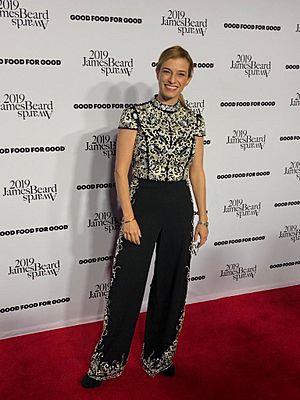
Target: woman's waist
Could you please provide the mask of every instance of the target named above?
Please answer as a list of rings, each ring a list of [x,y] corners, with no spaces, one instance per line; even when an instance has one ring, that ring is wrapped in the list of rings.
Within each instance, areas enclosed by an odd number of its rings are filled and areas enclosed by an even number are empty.
[[[187,183],[187,179],[177,179],[179,180],[171,179],[159,179],[143,178],[135,176],[133,176],[132,180],[134,180],[138,181],[140,185],[151,186],[186,186],[188,182]]]
[[[138,190],[144,190],[149,193],[149,196],[156,194],[156,195],[160,193],[166,195],[164,194],[169,194],[174,197],[180,193],[190,194],[190,189],[187,180],[183,179],[179,180],[158,180],[141,178],[137,177],[133,177],[132,185],[138,188]]]

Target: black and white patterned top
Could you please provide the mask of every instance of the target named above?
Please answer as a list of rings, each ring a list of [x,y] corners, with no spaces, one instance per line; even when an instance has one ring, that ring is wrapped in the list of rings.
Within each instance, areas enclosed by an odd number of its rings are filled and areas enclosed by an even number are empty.
[[[206,135],[205,123],[201,114],[197,114],[193,111],[182,106],[179,101],[174,105],[166,105],[157,100],[155,95],[150,101],[128,107],[123,110],[118,127],[137,131],[132,160],[132,175],[139,178],[163,181],[176,181],[188,179],[189,168],[195,152],[195,136],[202,136]]]

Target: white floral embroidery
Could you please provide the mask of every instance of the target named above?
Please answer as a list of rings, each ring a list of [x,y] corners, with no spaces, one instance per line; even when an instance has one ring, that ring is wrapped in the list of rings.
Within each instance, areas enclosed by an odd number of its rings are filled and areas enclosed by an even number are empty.
[[[176,328],[176,336],[174,340],[168,348],[163,352],[162,356],[157,358],[153,358],[154,351],[148,358],[144,358],[144,349],[145,345],[143,344],[142,354],[141,356],[142,364],[143,368],[147,374],[153,377],[160,372],[168,368],[172,364],[172,360],[175,354],[177,348],[179,336],[181,331],[184,318],[185,314],[185,306],[184,306]]]
[[[198,248],[195,248],[194,235],[194,216],[193,214],[191,221],[191,233],[189,250],[191,255],[196,255],[198,250]],[[190,198],[193,205],[192,191],[191,184],[189,179],[187,179],[186,182],[187,185],[189,190],[190,196]]]
[[[185,304],[182,310],[181,314],[176,327],[176,334],[175,338],[169,347],[163,352],[162,356],[157,358],[153,358],[154,351],[151,353],[149,357],[145,358],[144,353],[145,344],[143,344],[141,359],[143,368],[147,374],[153,377],[170,366],[171,366],[173,358],[176,352],[177,346],[185,315]],[[190,274],[190,266],[188,265],[185,267],[187,270],[186,276],[187,282],[188,285]]]
[[[195,152],[195,136],[204,136],[206,133],[204,120],[201,114],[195,114],[192,110],[184,108],[178,101],[175,105],[167,105],[160,103],[154,96],[150,101],[132,106],[124,109],[120,119],[119,128],[133,129],[137,131],[133,155],[132,168],[132,172],[133,176],[145,179],[168,181],[177,181],[188,178],[188,171]]]
[[[90,366],[88,371],[88,375],[92,378],[96,380],[104,380],[108,379],[115,378],[121,375],[125,367],[127,360],[124,353],[122,355],[120,360],[115,360],[111,363],[106,362],[101,360],[104,358],[103,347],[103,339],[108,333],[108,323],[110,312],[109,292],[107,294],[105,300],[106,302],[103,321],[103,329],[101,337],[96,346],[93,354],[91,358]],[[121,268],[121,266],[116,264],[117,256],[123,247],[123,224],[121,226],[117,240],[115,252],[112,265],[112,272],[111,276],[110,287],[111,287],[115,279],[117,274],[117,270]],[[134,195],[139,185],[139,181],[137,178],[133,178],[130,183],[130,198],[133,205],[134,202]]]

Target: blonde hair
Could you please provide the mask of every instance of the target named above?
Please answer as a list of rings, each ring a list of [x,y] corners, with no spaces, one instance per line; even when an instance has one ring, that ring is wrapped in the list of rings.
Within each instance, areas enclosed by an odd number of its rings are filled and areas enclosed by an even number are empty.
[[[172,59],[179,58],[185,58],[188,62],[189,66],[188,71],[188,77],[192,77],[194,68],[194,64],[192,59],[190,55],[187,50],[186,50],[180,46],[176,45],[168,48],[163,51],[160,55],[159,59],[156,66],[156,71],[159,72],[163,64],[164,63],[168,60],[174,58]],[[179,101],[183,107],[188,108],[185,102],[184,98],[182,94],[180,94],[179,99]]]

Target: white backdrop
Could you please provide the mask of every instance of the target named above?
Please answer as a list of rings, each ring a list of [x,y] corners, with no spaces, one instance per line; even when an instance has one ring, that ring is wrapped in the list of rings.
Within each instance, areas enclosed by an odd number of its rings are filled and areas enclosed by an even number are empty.
[[[162,50],[178,43],[190,52],[196,65],[193,81],[184,93],[191,107],[203,114],[206,123],[205,162],[210,230],[209,241],[192,260],[188,303],[296,284],[300,284],[299,259],[300,220],[299,215],[300,156],[299,77],[300,3],[296,0],[212,1],[207,2],[170,0],[157,1],[42,0],[0,0],[1,49],[0,54],[1,89],[0,98],[0,244],[1,252],[0,333],[2,338],[102,319],[110,275],[110,269],[120,217],[113,177],[116,130],[122,108],[129,104],[148,100],[157,90],[153,66]],[[146,310],[148,285],[142,309]]]

